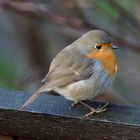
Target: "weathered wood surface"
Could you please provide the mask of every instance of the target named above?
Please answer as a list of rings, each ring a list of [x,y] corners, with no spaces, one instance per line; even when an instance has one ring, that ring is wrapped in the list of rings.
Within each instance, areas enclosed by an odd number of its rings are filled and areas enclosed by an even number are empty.
[[[83,114],[89,111],[81,105],[80,105],[70,110],[69,109],[70,102],[59,96],[55,96],[43,95],[33,103],[24,110],[26,111],[19,111],[24,102],[28,99],[31,94],[26,92],[5,90],[0,89],[0,134],[7,135],[18,136],[28,138],[40,139],[49,140],[47,139],[54,140],[52,139],[59,140],[63,139],[78,140],[94,140],[92,139],[98,140],[102,139],[127,140],[127,139],[138,140],[140,139],[140,107],[133,107],[117,105],[109,105],[108,110],[100,114],[96,114],[90,118],[84,119]],[[88,103],[96,107],[101,103],[98,102],[90,102]]]

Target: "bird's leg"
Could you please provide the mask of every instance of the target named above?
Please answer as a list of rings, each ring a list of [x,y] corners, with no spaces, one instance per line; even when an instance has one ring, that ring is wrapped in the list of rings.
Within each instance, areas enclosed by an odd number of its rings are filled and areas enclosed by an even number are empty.
[[[99,107],[96,108],[96,109],[90,106],[84,102],[82,101],[80,101],[81,104],[85,106],[91,110],[90,112],[84,115],[84,117],[88,117],[94,114],[95,113],[100,113],[106,111],[106,107],[110,104],[108,103],[106,103],[103,107],[102,105],[102,108],[100,104]]]
[[[69,109],[70,109],[76,106],[79,102],[72,102],[70,106],[69,105]]]
[[[106,111],[106,107],[111,103],[107,102],[106,104],[101,107],[101,104],[98,106],[96,110],[98,111],[99,110],[104,110],[105,109]]]

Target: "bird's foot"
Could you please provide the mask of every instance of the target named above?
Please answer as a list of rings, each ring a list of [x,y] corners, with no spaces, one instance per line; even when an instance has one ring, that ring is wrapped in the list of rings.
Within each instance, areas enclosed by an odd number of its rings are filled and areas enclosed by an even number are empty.
[[[86,117],[88,117],[94,114],[95,113],[100,113],[106,111],[107,108],[106,107],[110,104],[108,103],[104,104],[106,105],[101,106],[101,103],[96,109],[92,107],[81,101],[80,103],[85,106],[91,110],[90,112],[84,115],[84,119]]]

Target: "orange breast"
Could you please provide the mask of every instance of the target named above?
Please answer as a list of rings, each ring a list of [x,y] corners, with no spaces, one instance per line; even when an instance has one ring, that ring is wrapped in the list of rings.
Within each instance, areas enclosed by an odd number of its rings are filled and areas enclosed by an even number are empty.
[[[106,48],[108,49],[103,49],[102,51],[96,52],[94,51],[87,54],[86,55],[88,58],[95,59],[99,60],[103,66],[105,70],[109,75],[113,77],[116,73],[117,69],[117,63],[115,54],[111,48]]]

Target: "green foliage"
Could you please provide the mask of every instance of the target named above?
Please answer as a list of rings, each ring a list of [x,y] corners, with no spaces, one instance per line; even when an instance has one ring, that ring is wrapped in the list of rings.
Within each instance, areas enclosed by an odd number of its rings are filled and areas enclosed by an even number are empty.
[[[16,66],[13,66],[15,65],[10,62],[12,61],[7,61],[6,59],[2,58],[0,58],[0,87],[14,88],[15,90],[16,86],[16,85],[15,83],[17,78],[18,80],[19,74],[18,76],[18,71],[16,70]]]
[[[111,7],[113,6],[109,4],[111,3],[103,2],[105,3],[101,3],[101,8],[105,13],[109,15],[113,18],[115,18],[115,19],[119,17],[119,14],[117,10],[115,9],[113,8],[115,7]]]

